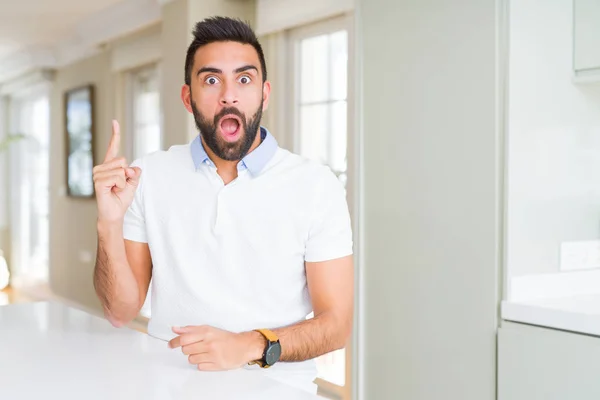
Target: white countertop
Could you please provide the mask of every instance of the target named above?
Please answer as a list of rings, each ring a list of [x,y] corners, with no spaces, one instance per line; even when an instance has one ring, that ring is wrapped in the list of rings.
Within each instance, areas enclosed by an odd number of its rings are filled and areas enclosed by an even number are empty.
[[[591,270],[593,271],[565,272],[517,277],[510,280],[509,299],[501,303],[501,314],[503,320],[524,323],[590,335],[600,336],[600,270]]]
[[[285,371],[243,369],[223,372],[200,372],[187,362],[187,357],[177,350],[169,349],[166,342],[127,328],[114,328],[105,320],[59,303],[39,302],[0,306],[0,399],[58,399],[62,400],[79,399],[173,400],[196,399],[271,399],[304,400],[321,398],[309,392],[311,386],[305,391],[283,382],[296,382],[297,373]]]
[[[502,302],[502,318],[509,321],[518,322],[592,335],[600,336],[600,294],[590,294],[567,297],[540,299],[526,301],[512,302]]]

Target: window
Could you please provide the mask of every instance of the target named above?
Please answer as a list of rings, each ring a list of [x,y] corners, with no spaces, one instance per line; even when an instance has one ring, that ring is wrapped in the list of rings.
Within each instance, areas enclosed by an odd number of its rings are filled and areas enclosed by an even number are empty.
[[[155,64],[152,66],[130,72],[130,78],[131,96],[130,109],[132,159],[136,159],[144,155],[161,149],[162,147],[160,98],[158,68]]]
[[[45,92],[9,97],[9,134],[14,135],[22,134],[27,138],[12,144],[9,153],[9,181],[11,197],[10,205],[12,283],[16,285],[47,281],[49,273],[49,122],[49,101]]]
[[[148,154],[162,149],[161,118],[159,68],[156,64],[128,72],[129,99],[128,104],[129,111],[128,119],[131,133],[129,142],[130,152],[130,162]],[[149,318],[151,314],[151,294],[152,282],[151,280],[146,299],[140,313],[144,317]]]
[[[298,38],[295,44],[296,58],[295,62],[296,70],[295,78],[297,83],[295,109],[296,125],[295,129],[296,151],[302,155],[328,165],[344,184],[346,183],[347,161],[346,157],[347,147],[347,93],[348,33],[346,29],[334,29],[332,31]]]
[[[341,17],[291,31],[289,37],[291,42],[289,47],[292,51],[292,68],[294,101],[292,107],[294,152],[329,166],[345,187],[347,180],[347,147],[348,125],[347,121],[348,93],[348,33],[346,17]],[[341,398],[348,392],[346,379],[349,362],[345,348],[322,356],[316,359],[318,371],[318,382],[321,393],[336,398]]]

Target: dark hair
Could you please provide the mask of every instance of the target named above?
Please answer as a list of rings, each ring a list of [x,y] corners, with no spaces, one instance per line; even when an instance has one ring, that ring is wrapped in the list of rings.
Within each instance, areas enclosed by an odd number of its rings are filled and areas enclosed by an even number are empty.
[[[218,17],[211,17],[197,23],[193,31],[194,38],[187,51],[185,66],[185,84],[191,85],[191,77],[196,51],[201,47],[210,43],[231,41],[251,45],[257,51],[261,66],[262,71],[263,83],[266,81],[267,75],[265,59],[262,48],[254,32],[248,23],[238,19],[216,16]]]

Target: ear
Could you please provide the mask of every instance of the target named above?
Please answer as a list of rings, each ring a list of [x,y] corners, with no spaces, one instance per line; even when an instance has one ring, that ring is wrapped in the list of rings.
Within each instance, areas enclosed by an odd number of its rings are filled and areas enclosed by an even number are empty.
[[[191,93],[190,86],[186,84],[184,84],[181,89],[181,98],[183,103],[185,107],[189,113],[193,113],[191,102],[192,101],[191,97]]]
[[[269,101],[270,99],[271,85],[269,81],[266,81],[263,85],[263,112],[268,109]]]

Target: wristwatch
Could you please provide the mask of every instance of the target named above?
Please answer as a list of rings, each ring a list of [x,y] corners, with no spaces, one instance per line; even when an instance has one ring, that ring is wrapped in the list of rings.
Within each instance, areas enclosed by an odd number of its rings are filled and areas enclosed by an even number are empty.
[[[262,368],[268,368],[275,364],[279,359],[281,355],[281,345],[277,336],[275,333],[267,329],[256,329],[255,331],[263,335],[267,339],[267,344],[264,351],[261,359],[250,362],[249,365],[258,364]]]

